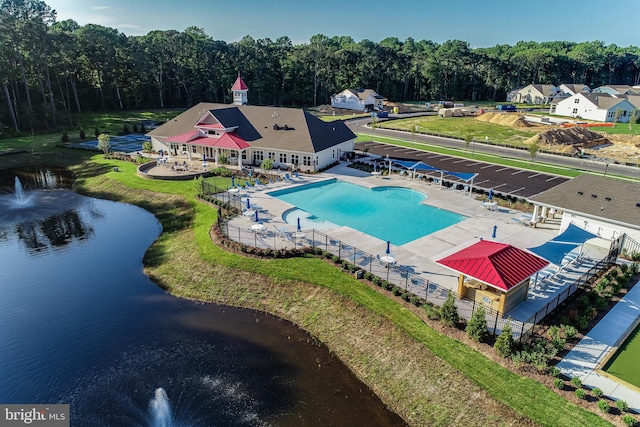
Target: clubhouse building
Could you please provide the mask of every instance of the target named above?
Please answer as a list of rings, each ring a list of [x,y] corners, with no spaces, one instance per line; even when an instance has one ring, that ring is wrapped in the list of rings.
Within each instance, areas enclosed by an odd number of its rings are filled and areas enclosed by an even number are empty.
[[[200,103],[148,133],[153,145],[153,150],[171,155],[212,161],[216,164],[247,165],[259,166],[266,159],[273,158],[273,167],[311,172],[322,169],[353,153],[356,135],[341,121],[325,122],[301,109],[247,105],[248,88],[239,75],[232,88],[234,104]]]

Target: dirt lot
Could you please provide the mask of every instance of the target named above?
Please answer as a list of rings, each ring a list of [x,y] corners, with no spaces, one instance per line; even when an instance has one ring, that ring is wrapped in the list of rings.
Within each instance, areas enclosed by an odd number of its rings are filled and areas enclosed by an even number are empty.
[[[579,127],[566,128],[556,125],[543,125],[527,122],[522,115],[511,113],[494,113],[490,112],[479,116],[477,120],[513,127],[514,129],[540,130],[539,134],[525,141],[526,144],[536,143],[548,150],[565,153],[578,153],[583,149],[585,154],[608,158],[624,163],[640,161],[640,135],[627,135],[611,134],[604,132],[598,132],[587,128]]]

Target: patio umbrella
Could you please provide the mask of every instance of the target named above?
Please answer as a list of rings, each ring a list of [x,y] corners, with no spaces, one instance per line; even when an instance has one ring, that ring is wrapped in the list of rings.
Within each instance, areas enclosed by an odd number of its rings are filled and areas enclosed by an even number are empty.
[[[496,239],[494,238],[496,238],[497,226],[498,225],[494,225],[493,229],[492,238]]]
[[[206,155],[207,154],[203,153],[202,158],[203,163],[207,162],[206,161]]]
[[[160,157],[163,157],[164,151],[162,150],[160,150]]]
[[[250,204],[250,200],[251,199],[247,198],[247,209],[250,209],[251,208]]]
[[[298,216],[297,221],[297,231],[301,231],[301,226],[300,219]]]
[[[388,256],[390,253],[390,241],[387,241],[386,244],[386,251],[385,251]]]
[[[377,162],[374,162],[374,172],[377,172]]]
[[[235,187],[234,175],[233,177],[232,175],[231,180],[231,187]]]
[[[490,201],[492,201],[493,191],[492,189],[489,190],[488,199]]]
[[[255,213],[255,221],[256,223],[259,222],[259,217],[258,210],[256,210]]]

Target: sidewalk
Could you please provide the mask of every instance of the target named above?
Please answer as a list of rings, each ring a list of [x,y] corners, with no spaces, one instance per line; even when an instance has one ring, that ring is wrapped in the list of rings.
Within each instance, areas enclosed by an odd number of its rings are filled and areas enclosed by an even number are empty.
[[[640,391],[631,388],[603,375],[600,370],[603,360],[622,343],[622,339],[634,328],[640,314],[640,281],[627,294],[567,355],[557,366],[563,374],[571,377],[578,376],[582,381],[583,385],[593,388],[597,387],[601,389],[605,395],[616,400],[622,399],[628,403],[630,409],[640,412]]]

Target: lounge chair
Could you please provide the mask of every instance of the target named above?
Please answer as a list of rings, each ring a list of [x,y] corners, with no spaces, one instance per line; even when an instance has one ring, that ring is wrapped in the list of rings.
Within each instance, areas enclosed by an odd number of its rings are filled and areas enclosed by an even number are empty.
[[[293,174],[294,178],[298,180],[303,180],[304,178],[299,175],[298,172],[299,171],[294,171]]]
[[[249,182],[250,181],[245,181],[245,184],[247,191],[251,191],[255,190],[256,187]]]
[[[275,180],[276,184],[280,185],[284,184],[284,181],[278,177]]]
[[[266,188],[266,185],[262,183],[259,179],[256,179],[255,182],[255,187],[258,189],[262,189]]]
[[[295,181],[290,177],[288,173],[286,173],[283,179],[285,181],[283,182],[290,183],[294,183]]]

